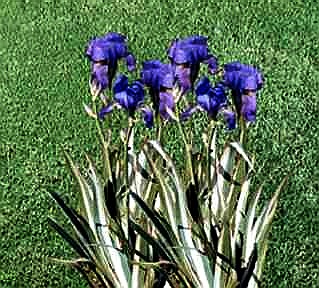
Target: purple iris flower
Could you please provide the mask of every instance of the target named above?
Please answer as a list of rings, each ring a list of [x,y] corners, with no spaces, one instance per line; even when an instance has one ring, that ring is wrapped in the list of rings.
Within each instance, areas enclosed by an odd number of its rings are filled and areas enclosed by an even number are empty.
[[[249,122],[253,122],[256,120],[257,100],[257,91],[261,89],[263,85],[263,76],[259,70],[252,66],[243,64],[239,62],[233,62],[224,65],[224,83],[232,92],[233,99],[235,104],[238,116],[242,116],[245,121]]]
[[[188,107],[181,115],[181,120],[183,121],[188,119],[193,114],[198,111],[206,111],[211,119],[217,120],[217,116],[219,112],[223,112],[228,128],[229,129],[234,129],[236,125],[236,117],[235,113],[231,111],[226,109],[228,103],[225,91],[225,87],[223,83],[219,82],[215,87],[212,87],[210,82],[207,77],[203,77],[197,84],[195,88],[196,99],[197,105],[193,107]]]
[[[163,119],[169,119],[169,116],[167,112],[166,108],[170,108],[173,112],[175,108],[175,102],[174,98],[172,94],[172,90],[175,84],[175,79],[173,67],[171,64],[165,64],[158,60],[151,60],[143,63],[143,68],[141,74],[142,81],[145,85],[149,87],[150,93],[152,100],[154,109],[156,115],[160,114]]]
[[[100,38],[95,38],[90,41],[88,45],[85,53],[87,57],[88,57],[92,64],[91,78],[91,82],[100,87],[101,91],[107,88],[111,89],[113,80],[118,66],[118,61],[125,57],[127,66],[129,71],[133,71],[135,68],[135,58],[128,50],[125,36],[115,32],[111,32]]]
[[[174,71],[172,65],[163,63],[159,60],[152,60],[148,61],[143,62],[143,68],[141,73],[141,77],[144,84],[149,87],[156,91],[160,91],[161,87],[162,88],[172,89],[174,85],[175,80],[174,75]]]
[[[120,75],[116,78],[113,89],[114,97],[114,102],[107,105],[100,110],[98,117],[103,120],[107,114],[111,113],[115,107],[121,108],[127,110],[130,117],[133,117],[136,111],[140,111],[142,113],[146,126],[150,128],[153,126],[153,118],[152,111],[147,108],[142,106],[144,99],[144,87],[143,83],[139,80],[137,80],[129,84],[128,79],[125,75]]]
[[[174,40],[168,50],[168,56],[172,63],[176,68],[176,75],[178,79],[179,85],[181,86],[183,93],[188,91],[193,88],[195,82],[198,76],[200,67],[200,63],[204,63],[208,65],[209,73],[214,74],[217,70],[217,58],[209,52],[208,45],[208,37],[202,36],[192,36],[187,38]]]
[[[227,105],[227,98],[225,92],[225,88],[223,84],[222,83],[218,83],[215,87],[211,87],[211,85],[208,78],[207,77],[203,77],[196,86],[195,89],[195,93],[197,97],[197,104],[203,109],[208,112],[210,116],[215,120],[217,115],[218,111]]]

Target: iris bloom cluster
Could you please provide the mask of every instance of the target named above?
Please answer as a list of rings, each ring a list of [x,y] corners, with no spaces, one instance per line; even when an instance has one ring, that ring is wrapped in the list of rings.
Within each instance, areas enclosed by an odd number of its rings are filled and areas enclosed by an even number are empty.
[[[176,97],[176,93],[182,97],[187,93],[192,92],[196,95],[196,104],[186,107],[180,115],[180,119],[184,121],[188,119],[197,111],[206,111],[210,119],[217,120],[217,115],[222,114],[229,130],[234,129],[236,125],[236,120],[243,118],[247,123],[256,121],[257,97],[257,91],[263,87],[263,77],[260,71],[253,67],[239,62],[232,62],[224,65],[222,69],[218,69],[217,59],[208,49],[208,38],[203,36],[193,36],[182,39],[175,39],[171,44],[167,52],[169,63],[163,63],[159,60],[151,60],[143,62],[140,78],[130,84],[126,75],[118,75],[112,88],[112,82],[116,75],[119,60],[124,58],[129,71],[134,71],[136,64],[135,57],[129,52],[125,36],[112,32],[102,37],[91,40],[86,50],[86,54],[91,62],[91,83],[102,91],[106,89],[113,89],[113,100],[108,103],[99,111],[98,115],[101,120],[116,107],[126,109],[132,118],[137,110],[143,114],[145,125],[150,128],[153,126],[153,113],[165,120],[171,120],[169,111],[175,111],[176,105],[180,98]],[[213,87],[208,77],[203,77],[197,82],[201,64],[206,64],[210,75],[215,75],[217,71],[223,71],[222,79]],[[144,101],[145,97],[144,91],[147,86],[153,105],[152,110],[145,105]],[[231,103],[235,105],[236,113],[231,110]],[[226,96],[231,93],[231,102]]]

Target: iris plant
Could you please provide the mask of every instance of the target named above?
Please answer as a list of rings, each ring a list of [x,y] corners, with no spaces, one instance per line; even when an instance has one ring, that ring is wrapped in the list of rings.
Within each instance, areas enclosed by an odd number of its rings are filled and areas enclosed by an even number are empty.
[[[112,85],[112,80],[114,79],[117,69],[119,59],[125,58],[127,66],[129,71],[133,71],[135,68],[135,58],[128,50],[126,41],[126,37],[118,33],[114,32],[111,32],[100,38],[95,38],[91,40],[87,47],[86,51],[86,55],[91,62],[91,84],[98,86],[100,90],[104,90],[107,88],[111,89]]]
[[[113,32],[91,41],[85,52],[92,64],[91,87],[93,109],[85,105],[85,110],[91,117],[102,120],[116,108],[124,110],[128,117],[127,129],[121,132],[123,143],[109,141],[100,122],[96,121],[103,152],[103,176],[100,180],[97,167],[88,156],[88,169],[84,175],[66,152],[66,159],[79,185],[83,199],[84,217],[66,205],[56,192],[51,195],[69,218],[73,228],[71,233],[53,220],[49,222],[57,231],[78,253],[78,258],[68,262],[84,274],[91,287],[179,287],[258,288],[267,247],[267,238],[277,204],[280,191],[287,180],[283,181],[268,205],[263,208],[257,206],[262,189],[251,195],[250,184],[254,169],[253,162],[245,151],[246,123],[256,121],[256,95],[263,85],[262,73],[253,67],[236,61],[223,66],[223,75],[217,75],[213,86],[208,77],[203,77],[196,83],[201,63],[206,63],[211,74],[217,74],[217,59],[208,50],[207,37],[195,36],[174,40],[167,52],[171,63],[165,64],[158,60],[151,60],[143,63],[140,79],[130,82],[125,74],[115,76],[119,60],[125,57],[129,71],[135,70],[135,58],[128,52],[125,36]],[[144,85],[149,88],[157,121],[177,119],[174,112],[180,97],[191,90],[196,98],[196,103],[188,107],[179,115],[182,121],[189,119],[196,111],[206,111],[210,122],[203,136],[203,148],[195,157],[193,132],[178,121],[175,123],[181,136],[185,166],[177,168],[172,157],[166,151],[161,134],[162,123],[156,124],[156,141],[146,139],[140,149],[136,147],[134,139],[135,117],[138,112],[142,114],[146,127],[154,127],[153,111],[145,105]],[[231,140],[221,146],[215,124],[221,114],[230,130],[236,128],[236,118],[240,120],[240,141],[236,141],[232,135]],[[101,91],[112,88],[113,100],[106,99]],[[95,100],[98,95],[105,106],[101,108]],[[232,93],[233,101],[229,101],[228,92]],[[111,153],[115,148],[120,153]],[[236,107],[230,108],[231,102]]]
[[[116,79],[113,89],[114,97],[114,101],[101,109],[98,116],[101,119],[105,119],[106,115],[113,111],[114,107],[115,108],[125,109],[128,113],[130,117],[134,117],[135,111],[140,111],[144,118],[145,125],[150,129],[153,125],[153,115],[152,111],[148,108],[143,106],[144,98],[144,88],[143,83],[139,80],[134,81],[132,84],[129,84],[128,79],[125,75],[119,75]]]
[[[220,82],[214,87],[212,87],[210,82],[207,77],[203,77],[197,84],[195,88],[196,100],[197,105],[192,107],[187,108],[181,115],[181,120],[187,120],[191,115],[197,111],[206,111],[212,120],[217,120],[217,116],[219,112],[223,113],[228,129],[234,129],[236,125],[236,118],[235,113],[228,109],[227,110],[228,104],[224,83]]]
[[[234,103],[235,105],[238,117],[242,117],[247,122],[255,122],[256,118],[256,114],[257,104],[256,106],[257,98],[256,100],[257,91],[261,89],[263,85],[263,77],[260,71],[250,65],[246,65],[239,62],[233,62],[224,65],[224,83],[227,87],[231,89]]]
[[[175,73],[178,79],[179,84],[185,94],[188,91],[193,88],[195,81],[198,76],[200,67],[200,63],[204,63],[208,65],[209,73],[214,74],[217,70],[217,58],[211,54],[208,48],[208,37],[202,36],[193,36],[182,39],[177,39],[173,41],[168,51],[168,56],[175,68]]]

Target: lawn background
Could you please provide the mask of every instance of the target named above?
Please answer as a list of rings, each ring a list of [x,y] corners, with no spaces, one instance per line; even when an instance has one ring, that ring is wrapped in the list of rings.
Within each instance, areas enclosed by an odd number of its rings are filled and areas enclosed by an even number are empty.
[[[83,112],[82,103],[89,101],[88,84],[89,65],[84,57],[84,47],[90,38],[113,30],[128,35],[130,48],[140,61],[156,58],[165,59],[167,47],[173,38],[199,34],[210,36],[210,50],[218,56],[220,63],[236,60],[256,65],[265,73],[266,84],[258,100],[258,118],[256,126],[250,133],[250,148],[257,156],[257,182],[266,181],[265,197],[269,196],[284,175],[292,171],[288,187],[282,194],[271,237],[263,287],[319,287],[319,203],[318,142],[319,36],[319,5],[314,1],[261,1],[153,1],[122,1],[80,0],[76,1],[2,0],[0,4],[0,210],[0,287],[87,287],[77,272],[51,261],[49,257],[63,258],[75,255],[47,225],[47,215],[53,216],[64,221],[55,205],[46,191],[57,191],[71,204],[76,205],[78,198],[71,178],[63,160],[60,147],[64,146],[72,151],[72,155],[81,163],[85,151],[97,156],[97,147],[94,126]]]

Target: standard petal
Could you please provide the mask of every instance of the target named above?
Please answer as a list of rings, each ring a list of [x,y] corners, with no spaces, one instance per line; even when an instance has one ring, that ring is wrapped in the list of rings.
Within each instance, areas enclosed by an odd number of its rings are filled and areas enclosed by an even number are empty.
[[[94,38],[96,39],[91,40],[86,50],[86,56],[92,61],[96,62],[107,61],[108,59],[108,46],[109,44],[104,39],[98,38]]]
[[[208,77],[204,76],[206,77],[202,77],[198,82],[195,87],[195,94],[198,95],[208,94],[208,92],[211,88],[211,85]]]
[[[145,61],[143,64],[143,68],[141,73],[141,77],[142,81],[146,86],[150,87],[155,90],[159,90],[160,86],[160,71],[162,64],[159,60],[151,60],[149,61]]]
[[[229,72],[238,71],[244,68],[245,65],[241,63],[238,61],[233,61],[235,62],[231,62],[224,65],[224,68],[225,72]]]
[[[175,51],[177,47],[178,39],[174,39],[176,40],[173,40],[167,52],[168,56],[171,61],[174,61],[174,57]]]
[[[118,93],[126,90],[128,86],[128,79],[126,75],[120,74],[116,79],[113,88],[113,93],[116,94]]]
[[[258,85],[256,75],[249,75],[243,74],[242,76],[241,74],[240,84],[240,88],[242,91],[245,90],[249,90],[256,91],[258,87]]]
[[[126,41],[126,36],[123,35],[117,32],[110,32],[106,34],[103,38],[104,40],[109,41],[117,42],[121,43],[125,43]]]
[[[189,49],[183,49],[177,48],[175,51],[173,59],[175,64],[178,65],[184,64],[186,63],[190,63],[192,60],[192,51]]]
[[[231,72],[226,72],[223,77],[224,83],[226,86],[233,90],[240,90],[239,86],[240,80],[241,82],[240,74],[238,72],[234,71],[229,71]]]
[[[227,104],[227,99],[224,86],[222,83],[218,83],[214,88],[212,88],[210,96],[211,96],[211,109],[213,114],[216,113]]]
[[[192,35],[194,36],[190,36],[186,38],[180,41],[184,44],[192,44],[203,45],[207,45],[208,37],[206,36],[196,35]]]
[[[224,65],[224,80],[227,86],[231,89],[244,90],[244,89],[253,90],[261,90],[263,83],[263,77],[261,72],[253,66],[240,63],[239,61],[228,63]]]
[[[127,94],[128,104],[127,102],[128,107],[127,108],[131,110],[134,110],[143,102],[144,98],[144,93],[143,84],[140,82],[142,81],[136,80],[138,81],[134,81],[127,89]]]

